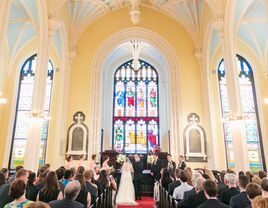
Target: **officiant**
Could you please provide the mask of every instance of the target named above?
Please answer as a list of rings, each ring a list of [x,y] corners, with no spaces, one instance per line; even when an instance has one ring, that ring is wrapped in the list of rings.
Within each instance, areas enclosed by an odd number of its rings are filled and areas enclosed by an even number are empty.
[[[135,154],[134,156],[134,160],[132,166],[133,164],[134,174],[134,178],[133,178],[135,193],[135,198],[136,200],[140,200],[141,199],[142,189],[142,177],[143,167],[143,163],[144,162],[140,161],[140,158],[138,154]]]

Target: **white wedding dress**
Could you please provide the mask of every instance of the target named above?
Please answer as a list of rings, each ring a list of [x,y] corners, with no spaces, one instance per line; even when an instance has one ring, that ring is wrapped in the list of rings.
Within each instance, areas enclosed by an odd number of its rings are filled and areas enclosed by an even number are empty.
[[[129,159],[127,158],[122,167],[122,170],[120,183],[118,191],[116,198],[116,204],[118,205],[122,205],[135,206],[139,204],[136,202],[135,201],[135,192],[131,174],[133,172],[133,168],[131,163]]]

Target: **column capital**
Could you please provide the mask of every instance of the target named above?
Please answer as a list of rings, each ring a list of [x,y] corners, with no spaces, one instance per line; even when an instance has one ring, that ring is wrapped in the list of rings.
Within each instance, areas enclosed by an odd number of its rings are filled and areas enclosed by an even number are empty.
[[[49,39],[52,39],[56,30],[58,30],[61,26],[61,22],[58,21],[54,18],[49,18],[48,21],[48,33]]]
[[[203,69],[203,52],[201,47],[197,48],[195,48],[194,55],[198,62],[201,70]]]
[[[225,33],[224,27],[225,21],[224,23],[224,18],[222,14],[216,14],[214,17],[213,27],[218,33],[219,37],[221,40],[224,39],[225,35],[224,33]]]

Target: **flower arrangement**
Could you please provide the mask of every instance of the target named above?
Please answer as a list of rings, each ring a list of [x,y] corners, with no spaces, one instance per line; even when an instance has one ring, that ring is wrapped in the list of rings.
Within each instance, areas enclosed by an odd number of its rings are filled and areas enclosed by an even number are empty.
[[[153,156],[154,155],[148,155],[147,158],[147,163],[151,164],[154,163],[154,159],[155,160]]]
[[[120,154],[117,156],[117,158],[116,162],[119,163],[123,164],[122,163],[126,160],[126,155]]]

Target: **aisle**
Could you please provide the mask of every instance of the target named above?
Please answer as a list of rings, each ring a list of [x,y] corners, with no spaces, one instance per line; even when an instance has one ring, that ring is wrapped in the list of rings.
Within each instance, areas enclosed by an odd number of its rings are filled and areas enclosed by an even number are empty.
[[[155,202],[152,197],[142,197],[142,200],[140,200],[136,201],[140,204],[137,206],[124,206],[120,205],[116,207],[118,208],[153,208],[155,204]]]

